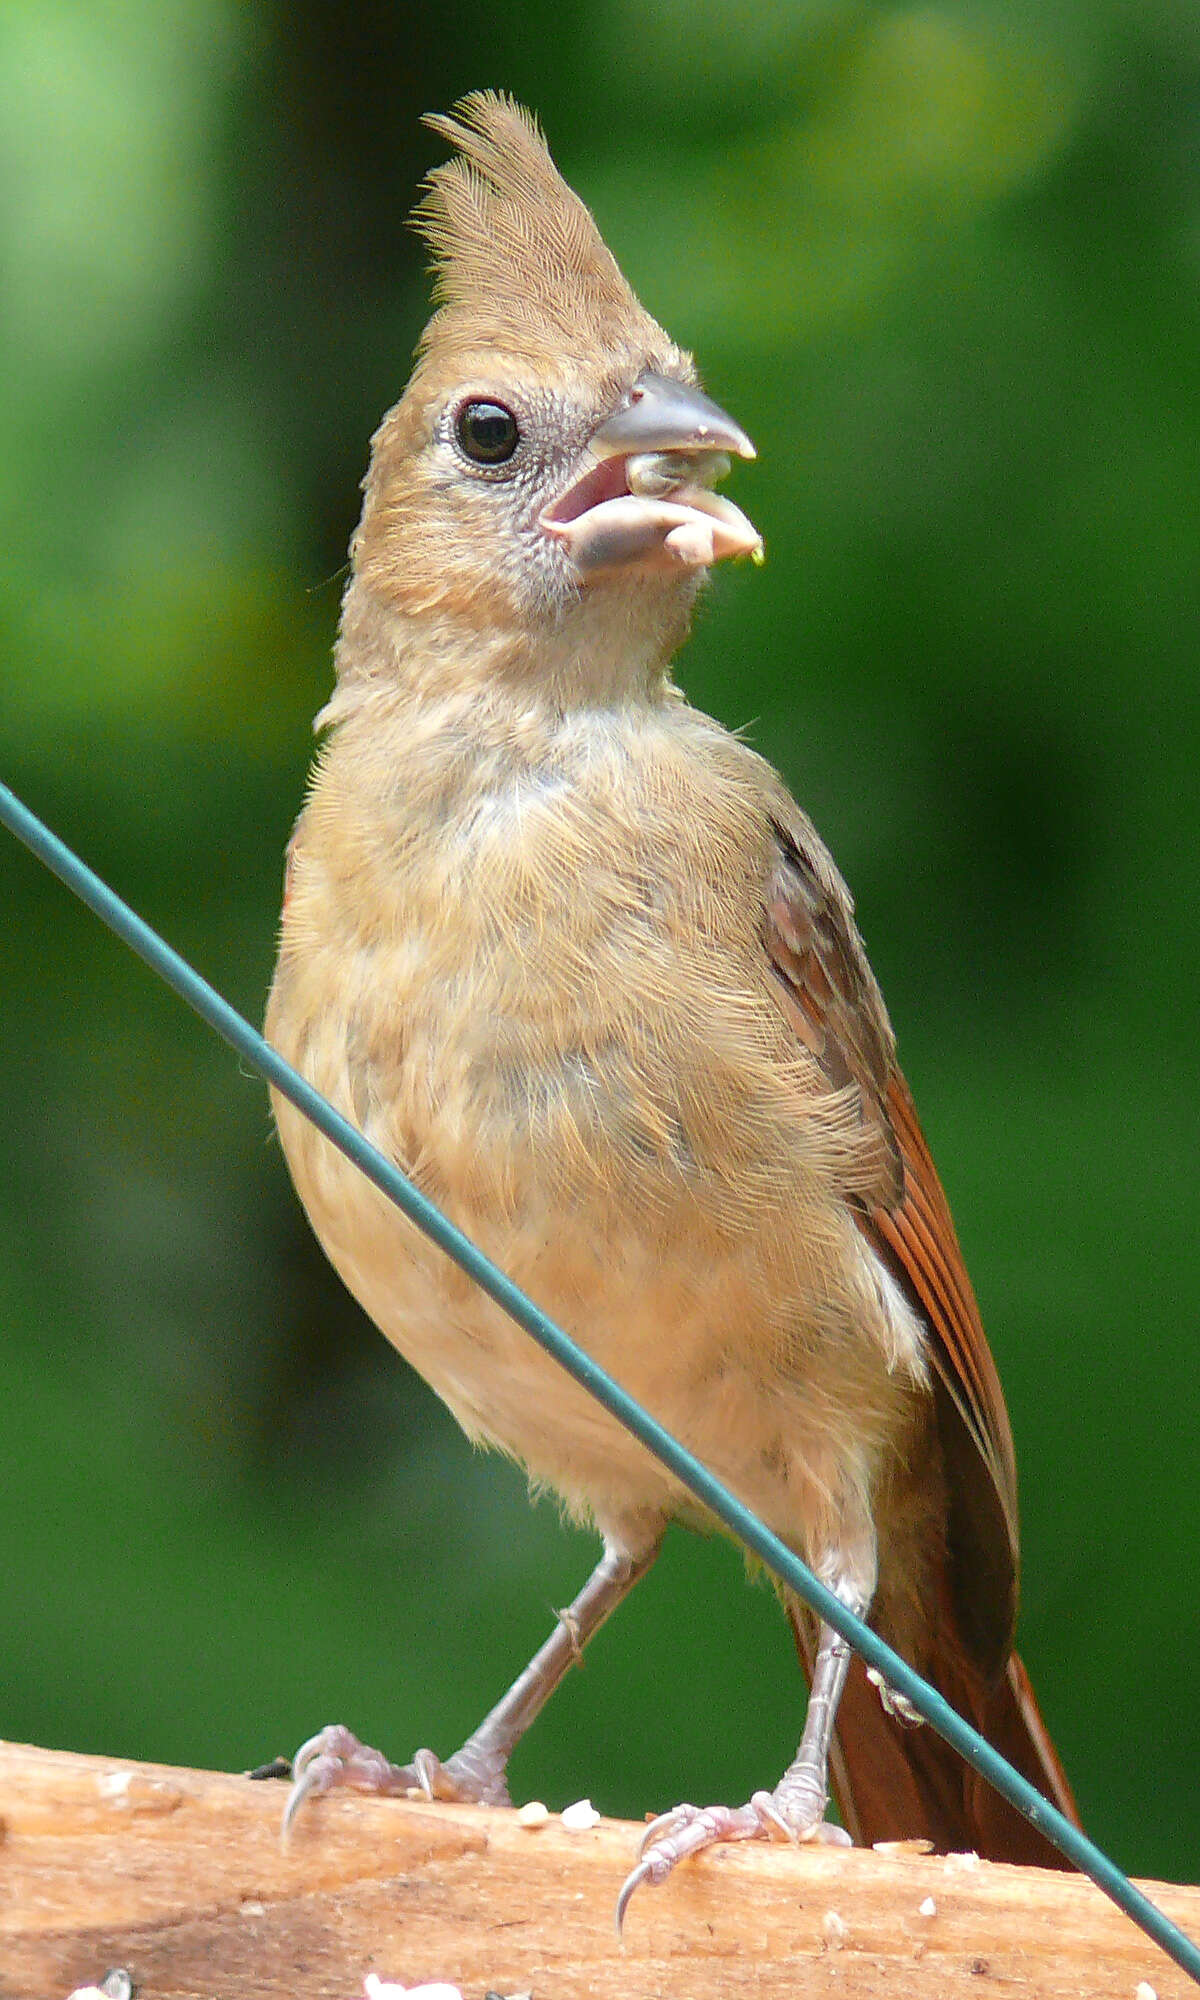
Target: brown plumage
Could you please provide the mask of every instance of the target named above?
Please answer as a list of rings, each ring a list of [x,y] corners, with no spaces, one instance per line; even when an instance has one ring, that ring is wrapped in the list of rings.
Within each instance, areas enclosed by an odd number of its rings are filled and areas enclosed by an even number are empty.
[[[589,211],[556,171],[534,117],[505,96],[480,93],[464,99],[457,118],[432,115],[424,123],[460,148],[457,155],[431,172],[413,220],[434,254],[434,297],[438,308],[422,335],[419,352],[444,357],[456,351],[519,342],[523,354],[555,363],[579,353],[609,369],[615,356],[635,342],[640,350],[670,343],[638,302],[602,238]]]
[[[681,697],[668,675],[698,584],[720,555],[757,551],[754,529],[712,486],[749,441],[697,388],[694,366],[640,307],[527,114],[505,99],[477,93],[435,126],[460,152],[433,173],[417,219],[437,257],[435,311],[411,383],[374,438],[321,753],[295,837],[268,1032],[277,1045],[620,1379],[1065,1808],[1074,1809],[1012,1646],[1017,1566],[1015,1471],[1005,1406],[943,1194],[898,1066],[891,1028],[835,865],[769,765]],[[460,1753],[394,1767],[336,1727],[304,1746],[293,1802],[343,1781],[502,1801],[508,1754],[588,1637],[647,1567],[671,1518],[697,1518],[687,1494],[283,1103],[276,1101],[281,1139],[313,1226],[351,1289],[474,1437],[508,1451],[604,1535],[605,1553],[570,1615]],[[843,1646],[788,1604],[815,1690],[799,1755],[775,1791],[739,1808],[681,1809],[658,1827],[626,1890],[715,1839],[822,1832],[827,1755],[847,1823],[860,1839],[917,1836],[1006,1858],[1054,1861],[1054,1850],[969,1774],[939,1739],[891,1712]]]

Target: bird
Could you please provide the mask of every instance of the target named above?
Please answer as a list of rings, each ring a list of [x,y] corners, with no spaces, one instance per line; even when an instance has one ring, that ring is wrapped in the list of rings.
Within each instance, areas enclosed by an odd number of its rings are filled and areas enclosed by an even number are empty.
[[[428,176],[413,219],[433,256],[434,305],[408,386],[373,435],[315,766],[292,840],[266,1034],[280,1052],[724,1482],[1076,1824],[1073,1796],[1013,1644],[1019,1586],[1016,1475],[1009,1418],[947,1203],[897,1057],[895,1036],[834,860],[777,773],[744,739],[688,703],[670,668],[715,563],[763,554],[758,531],[716,484],[755,448],[629,287],[586,206],[558,173],[537,120],[507,94],[480,90],[424,121],[453,150]],[[285,1098],[273,1096],[278,1138],[310,1224],[346,1286],[477,1443],[505,1452],[602,1538],[599,1563],[536,1655],[458,1752],[397,1764],[332,1723],[298,1752],[288,1811],[339,1786],[506,1805],[509,1755],[595,1631],[649,1569],[669,1523],[712,1527],[698,1501],[378,1192]],[[736,1805],[680,1805],[652,1820],[620,1901],[708,1847],[735,1839],[914,1840],[1018,1863],[1064,1865],[1048,1839],[981,1779],[796,1598],[780,1587],[810,1691],[797,1756],[777,1784]]]

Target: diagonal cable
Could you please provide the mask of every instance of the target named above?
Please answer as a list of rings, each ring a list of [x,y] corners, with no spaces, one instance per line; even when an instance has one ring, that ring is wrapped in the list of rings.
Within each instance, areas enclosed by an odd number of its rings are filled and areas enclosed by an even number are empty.
[[[834,1628],[938,1733],[1200,1985],[1200,1949],[1094,1843],[1055,1808],[882,1639],[844,1606],[770,1529],[598,1365],[310,1084],[212,987],[5,786],[0,783],[0,821],[254,1069],[285,1096],[399,1208],[645,1446],[747,1547],[824,1621]]]

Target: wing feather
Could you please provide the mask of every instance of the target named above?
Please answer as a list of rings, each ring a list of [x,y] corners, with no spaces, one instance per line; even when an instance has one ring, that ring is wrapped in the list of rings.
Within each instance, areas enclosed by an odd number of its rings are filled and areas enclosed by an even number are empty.
[[[929,1332],[950,1507],[948,1534],[954,1593],[964,1629],[985,1673],[1000,1674],[1011,1649],[1016,1614],[1018,1551],[1015,1458],[1006,1407],[947,1202],[898,1062],[890,1022],[853,920],[852,900],[821,843],[799,810],[773,822],[776,851],[765,898],[764,941],[786,1012],[836,1088],[857,1085],[862,1119],[875,1129],[880,1167],[874,1187],[851,1195],[860,1231],[889,1269]]]

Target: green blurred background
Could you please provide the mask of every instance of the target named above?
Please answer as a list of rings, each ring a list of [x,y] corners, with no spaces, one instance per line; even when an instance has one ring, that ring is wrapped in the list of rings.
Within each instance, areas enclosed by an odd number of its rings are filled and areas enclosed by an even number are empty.
[[[1135,1871],[1196,1878],[1200,1724],[1196,1699],[1195,1035],[1197,518],[1200,513],[1200,12],[1178,0],[997,0],[884,8],[817,1],[556,0],[242,7],[209,0],[7,1],[0,14],[0,586],[2,775],[253,1018],[268,986],[283,847],[301,796],[370,430],[401,388],[426,305],[420,253],[402,223],[421,173],[445,151],[416,119],[484,82],[531,101],[636,287],[761,448],[733,489],[767,536],[767,568],[719,573],[680,672],[689,692],[778,761],[847,872],[958,1221],[1008,1391],[1024,1480],[1024,1650],[1092,1831]],[[456,1746],[582,1579],[594,1550],[502,1464],[481,1459],[342,1294],[309,1240],[270,1135],[263,1089],[5,836],[0,837],[2,1024],[0,1731],[56,1746],[241,1768],[340,1718],[396,1753]],[[797,1738],[801,1690],[784,1621],[729,1548],[679,1535],[515,1760],[517,1792],[629,1813],[772,1783]]]

